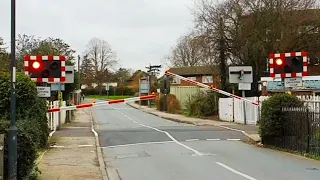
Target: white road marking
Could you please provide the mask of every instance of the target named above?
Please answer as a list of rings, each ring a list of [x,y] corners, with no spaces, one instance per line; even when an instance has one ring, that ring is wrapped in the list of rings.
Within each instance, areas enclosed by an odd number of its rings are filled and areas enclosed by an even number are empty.
[[[220,141],[220,139],[205,139],[208,141]]]
[[[56,148],[64,148],[64,146],[60,146],[54,145],[49,147]]]
[[[142,145],[157,144],[161,144],[172,143],[175,141],[163,141],[159,142],[152,142],[138,143],[131,144],[117,145],[114,146],[100,147],[104,149],[107,148],[113,148],[122,147],[133,146]]]
[[[198,141],[200,139],[187,139],[189,140],[184,140],[188,142],[193,141]]]
[[[93,147],[93,145],[78,145],[78,147]]]
[[[98,133],[94,130],[94,126],[92,122],[91,131],[94,133],[95,137],[98,137]]]
[[[222,167],[234,173],[246,178],[250,180],[258,180],[250,176],[240,172],[224,164],[220,162],[217,162],[215,163]]]
[[[152,129],[156,131],[164,133],[173,141],[177,144],[184,147],[189,150],[193,152],[197,155],[202,156],[203,154],[196,150],[178,141],[169,133],[165,131],[149,126],[142,124],[137,123],[138,125],[148,128]],[[130,117],[126,115],[119,111],[120,110],[114,109],[118,112],[129,119],[134,122],[134,120]],[[112,108],[113,108],[110,104],[109,106]]]
[[[226,139],[229,141],[240,141],[242,139]]]

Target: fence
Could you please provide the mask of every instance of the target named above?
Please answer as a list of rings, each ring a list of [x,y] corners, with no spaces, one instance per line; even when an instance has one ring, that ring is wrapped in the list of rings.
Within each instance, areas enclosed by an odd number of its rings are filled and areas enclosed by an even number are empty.
[[[52,113],[47,113],[48,125],[50,129],[50,130],[55,131],[59,125],[59,112],[50,112]],[[49,102],[48,100],[47,104],[49,109],[54,108],[60,107],[59,106],[59,101],[53,101]],[[66,120],[66,111],[61,111],[60,116],[61,124],[64,124]],[[66,101],[63,101],[62,104],[62,106],[66,106]]]
[[[233,98],[219,98],[219,117],[221,121],[236,122],[242,124],[244,124],[244,112],[243,108],[244,103],[241,100]],[[246,116],[247,124],[256,125],[258,122],[260,117],[261,107],[249,103],[245,103]],[[319,111],[320,109],[320,96],[297,96],[297,97],[305,102],[305,106],[309,108],[311,110]],[[246,97],[250,100],[256,101],[260,102],[261,105],[264,100],[265,100],[269,98],[268,96],[262,96],[258,97]]]
[[[313,110],[306,107],[293,107],[289,108],[283,108],[284,118],[284,125],[282,131],[282,137],[264,137],[263,140],[265,145],[270,145],[303,153],[307,153],[316,155],[320,155],[320,120],[319,116],[320,112],[319,110]]]
[[[182,107],[185,107],[185,103],[186,103],[189,97],[197,93],[201,90],[201,88],[194,86],[170,86],[170,94],[172,94],[176,96],[180,103],[181,103]]]

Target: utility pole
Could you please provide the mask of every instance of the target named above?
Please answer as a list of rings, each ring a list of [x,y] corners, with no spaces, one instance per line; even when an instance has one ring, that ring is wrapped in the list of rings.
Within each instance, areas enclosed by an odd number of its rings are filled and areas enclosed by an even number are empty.
[[[80,60],[81,58],[79,54],[78,56],[78,72],[79,86],[79,92],[81,92],[81,80],[80,65]],[[81,104],[81,93],[79,93],[78,96],[79,104]]]
[[[8,174],[9,180],[16,180],[17,178],[17,132],[18,130],[15,124],[16,118],[16,85],[15,87],[16,79],[16,66],[15,51],[16,47],[15,47],[16,23],[15,19],[17,18],[15,17],[16,11],[16,2],[15,0],[11,0],[11,100],[10,104],[11,108],[11,115],[10,126],[8,134]]]
[[[147,67],[145,68],[149,70],[147,71],[148,73],[149,89],[148,95],[150,95],[152,93],[151,90],[152,85],[151,80],[152,82],[152,76],[155,76],[155,78],[158,74],[160,70],[159,69],[163,66],[159,65],[153,65],[153,67],[150,63],[149,67]],[[148,100],[148,106],[151,107],[151,103],[149,102],[152,100]]]

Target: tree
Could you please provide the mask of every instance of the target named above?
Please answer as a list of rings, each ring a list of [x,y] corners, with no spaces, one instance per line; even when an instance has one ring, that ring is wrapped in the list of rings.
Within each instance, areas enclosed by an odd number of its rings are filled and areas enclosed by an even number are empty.
[[[92,83],[93,83],[94,73],[94,67],[92,63],[88,58],[89,57],[85,56],[84,57],[81,64],[80,68],[81,76],[81,84],[84,84],[90,87],[91,87]]]
[[[0,61],[1,65],[0,68],[0,72],[7,72],[9,71],[10,63],[9,55],[6,51],[5,47],[4,46],[4,42],[2,38],[0,36]]]
[[[117,64],[116,55],[111,48],[111,47],[107,41],[96,38],[92,38],[87,45],[86,53],[88,58],[93,66],[94,79],[95,83],[97,83],[99,89],[99,93],[102,94],[102,86],[107,80],[109,73],[108,68],[112,67]]]
[[[188,34],[190,35],[183,36],[179,38],[176,46],[172,49],[171,53],[167,58],[172,65],[176,67],[191,66],[196,66],[201,64],[200,55],[200,51],[201,47],[199,43],[195,37],[194,39],[192,34]]]
[[[132,74],[132,69],[120,68],[114,73],[113,81],[118,82],[119,85],[125,85],[127,81],[128,80],[129,80],[133,73]]]

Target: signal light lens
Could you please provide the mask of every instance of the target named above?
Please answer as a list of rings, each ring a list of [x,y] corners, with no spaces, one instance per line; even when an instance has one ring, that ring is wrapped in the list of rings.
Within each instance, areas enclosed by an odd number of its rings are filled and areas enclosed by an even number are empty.
[[[281,59],[276,59],[276,61],[275,61],[278,66],[279,64],[279,66],[283,64],[283,60]]]
[[[34,62],[32,65],[33,68],[35,69],[39,69],[40,67],[40,63],[38,62]]]

